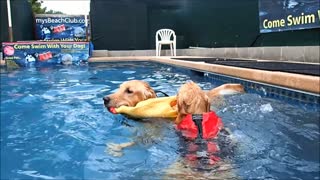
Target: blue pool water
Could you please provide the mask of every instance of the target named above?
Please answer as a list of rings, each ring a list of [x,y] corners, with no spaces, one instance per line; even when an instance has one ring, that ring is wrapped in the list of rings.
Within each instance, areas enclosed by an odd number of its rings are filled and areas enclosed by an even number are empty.
[[[103,106],[102,97],[108,94],[115,92],[119,84],[127,80],[138,79],[148,81],[153,88],[164,92],[170,95],[175,95],[180,85],[189,80],[195,81],[204,89],[209,89],[219,85],[219,81],[212,83],[203,78],[200,73],[195,73],[191,71],[182,71],[178,68],[149,62],[137,62],[133,63],[115,63],[93,64],[89,66],[71,67],[58,67],[34,69],[24,69],[12,71],[1,70],[1,179],[155,179],[160,179],[173,164],[178,161],[181,155],[179,149],[181,139],[170,122],[161,120],[142,122],[132,120],[119,115],[110,114]],[[264,97],[258,94],[248,93],[225,97],[219,105],[213,107],[222,119],[226,127],[230,129],[232,138],[237,142],[234,150],[228,160],[234,175],[240,179],[319,179],[319,111],[302,109],[295,105],[282,101]],[[119,157],[112,156],[106,149],[106,144],[128,142],[135,139],[140,139],[139,143],[123,151],[123,156]]]

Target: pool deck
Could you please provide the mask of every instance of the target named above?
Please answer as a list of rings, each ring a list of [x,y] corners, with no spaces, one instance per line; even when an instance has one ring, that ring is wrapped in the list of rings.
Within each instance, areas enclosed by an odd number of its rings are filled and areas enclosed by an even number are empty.
[[[199,61],[195,62],[182,60],[172,59],[168,56],[157,57],[155,56],[128,56],[124,57],[94,57],[89,59],[89,63],[102,62],[110,62],[133,61],[153,61],[192,69],[202,71],[211,72],[219,74],[231,76],[248,80],[260,82],[284,87],[292,89],[304,91],[312,93],[320,94],[320,76],[315,76],[275,71],[262,70],[247,68],[243,68],[231,66],[227,66],[207,63]],[[182,59],[185,58],[202,58],[199,56],[177,56],[176,58]]]

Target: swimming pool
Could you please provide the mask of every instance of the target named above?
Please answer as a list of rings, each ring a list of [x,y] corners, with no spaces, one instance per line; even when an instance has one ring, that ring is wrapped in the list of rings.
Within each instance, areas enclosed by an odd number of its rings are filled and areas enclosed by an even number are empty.
[[[136,179],[160,179],[168,167],[179,159],[179,138],[173,126],[168,121],[141,122],[132,120],[119,115],[110,114],[103,106],[102,97],[115,91],[120,83],[127,80],[138,79],[148,81],[153,88],[164,92],[170,95],[174,95],[182,83],[189,79],[196,82],[204,89],[209,89],[222,83],[223,81],[204,78],[203,74],[171,66],[148,62],[115,63],[92,64],[88,66],[79,66],[25,69],[1,72],[1,179],[28,179],[32,178],[49,179],[117,179],[125,178]],[[276,179],[319,179],[319,109],[301,109],[298,105],[282,100],[275,99],[255,93],[244,94],[225,97],[223,103],[216,107],[217,114],[221,117],[226,127],[230,129],[233,137],[237,140],[237,146],[230,159],[233,171],[241,179],[271,178]],[[126,142],[143,135],[143,142],[124,150],[123,157],[114,157],[106,152],[106,144]],[[151,124],[159,129],[156,133],[147,128]]]

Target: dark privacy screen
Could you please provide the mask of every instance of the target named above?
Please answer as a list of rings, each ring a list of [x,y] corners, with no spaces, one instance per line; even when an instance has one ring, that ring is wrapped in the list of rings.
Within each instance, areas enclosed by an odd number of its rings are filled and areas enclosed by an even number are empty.
[[[264,34],[260,34],[259,29],[259,0],[253,0],[172,0],[91,0],[91,13],[93,42],[96,49],[123,50],[146,49],[155,49],[155,32],[161,28],[171,28],[176,32],[177,38],[177,48],[186,48],[190,46],[209,47],[239,47],[262,46],[290,46],[319,45],[319,29],[314,29],[279,32]]]
[[[10,0],[11,2],[12,23],[13,29],[13,35],[14,41],[31,40],[35,39],[34,38],[34,24],[32,10],[28,0]],[[0,20],[1,18],[0,25],[0,43],[4,42],[9,41],[8,30],[7,4],[5,0],[0,0]]]

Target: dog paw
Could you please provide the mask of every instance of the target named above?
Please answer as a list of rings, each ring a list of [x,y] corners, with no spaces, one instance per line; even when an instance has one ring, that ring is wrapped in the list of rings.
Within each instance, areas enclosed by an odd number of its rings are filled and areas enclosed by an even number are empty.
[[[123,152],[119,151],[121,152],[116,151],[108,150],[108,154],[109,154],[115,157],[119,157],[123,156]]]
[[[112,156],[116,157],[120,157],[123,156],[122,148],[120,144],[109,143],[105,146],[107,146],[105,152]]]
[[[106,152],[111,155],[115,157],[119,157],[123,156],[123,152],[122,152],[124,148],[134,145],[134,142],[129,142],[127,143],[116,144],[114,143],[107,143],[106,146],[107,146],[106,148]]]
[[[121,144],[109,143],[107,145],[107,149],[111,151],[119,152],[122,151],[123,148]]]

